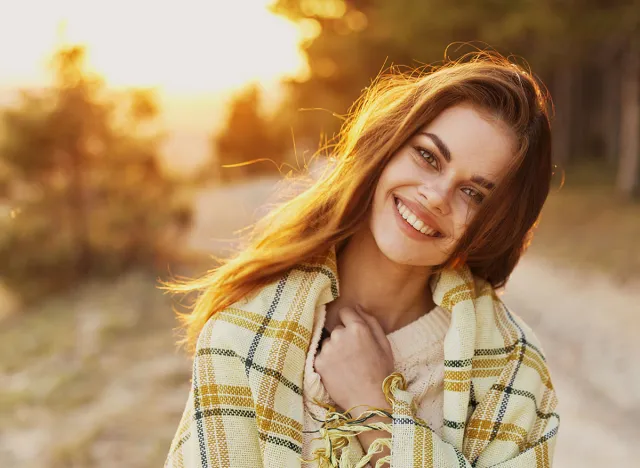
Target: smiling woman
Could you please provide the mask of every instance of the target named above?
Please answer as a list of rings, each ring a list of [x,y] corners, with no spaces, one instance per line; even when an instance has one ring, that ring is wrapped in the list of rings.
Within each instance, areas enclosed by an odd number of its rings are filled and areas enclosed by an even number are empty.
[[[79,0],[63,0],[59,2],[35,2],[27,0],[16,4],[1,15],[0,22],[0,58],[3,54],[3,77],[35,78],[37,60],[49,54],[54,44],[55,30],[62,25],[64,40],[87,45],[89,52],[89,65],[115,86],[157,87],[169,93],[193,93],[212,92],[239,87],[253,80],[273,81],[288,75],[303,75],[308,72],[306,62],[298,48],[302,33],[293,23],[268,11],[270,0],[254,0],[246,2],[224,2],[188,0],[180,2],[137,2],[118,0],[107,2],[90,2]],[[12,46],[17,42],[31,46],[18,56]],[[36,22],[38,27],[23,27]]]
[[[174,468],[212,466],[255,467],[373,467],[388,462],[394,467],[534,468],[551,466],[558,426],[557,401],[540,343],[529,327],[501,301],[496,290],[504,286],[525,249],[548,193],[551,176],[551,135],[544,90],[531,74],[497,55],[477,54],[426,73],[389,73],[376,80],[359,100],[342,128],[325,174],[313,186],[274,209],[255,228],[246,248],[214,271],[191,283],[174,285],[175,291],[200,291],[193,313],[183,317],[195,352],[192,388],[165,466]]]
[[[400,148],[395,156],[385,167],[379,179],[372,206],[371,229],[382,252],[389,258],[399,263],[414,262],[444,264],[465,232],[467,227],[495,184],[492,180],[499,180],[509,168],[514,158],[515,134],[509,127],[474,105],[466,104],[448,108],[421,129]],[[406,240],[406,236],[398,236],[389,228],[391,216],[397,220],[400,216],[404,219],[400,226],[412,241]],[[413,240],[423,241],[418,249]],[[459,131],[464,128],[464,135]]]

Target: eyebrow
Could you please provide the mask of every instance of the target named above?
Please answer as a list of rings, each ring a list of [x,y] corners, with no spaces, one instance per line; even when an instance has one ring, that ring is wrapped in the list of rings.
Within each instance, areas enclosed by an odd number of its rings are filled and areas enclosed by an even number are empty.
[[[451,154],[448,148],[440,138],[436,135],[431,133],[425,132],[419,132],[420,134],[425,136],[431,139],[443,156],[447,162],[451,162]]]
[[[451,162],[451,153],[449,149],[443,141],[436,135],[432,133],[426,132],[420,132],[418,133],[431,139],[443,156],[447,162]],[[495,187],[495,183],[492,182],[479,175],[473,175],[470,180],[489,190],[493,190]]]
[[[488,190],[492,190],[495,188],[495,184],[492,182],[478,175],[473,175],[470,180],[480,185]]]

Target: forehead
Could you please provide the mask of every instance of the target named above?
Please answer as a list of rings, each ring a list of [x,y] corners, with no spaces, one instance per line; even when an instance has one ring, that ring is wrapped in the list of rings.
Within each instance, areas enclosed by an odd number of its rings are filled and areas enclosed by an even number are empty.
[[[512,131],[500,120],[469,104],[461,104],[447,109],[440,114],[430,123],[422,128],[421,131],[436,134],[449,149],[451,156],[451,165],[459,169],[485,176],[492,176],[494,180],[503,173],[515,156],[516,141]]]

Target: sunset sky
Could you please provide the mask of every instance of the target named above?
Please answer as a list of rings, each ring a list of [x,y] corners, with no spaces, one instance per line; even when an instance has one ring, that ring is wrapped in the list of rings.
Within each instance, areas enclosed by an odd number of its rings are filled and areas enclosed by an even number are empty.
[[[109,0],[0,0],[0,104],[9,104],[18,89],[41,85],[48,83],[47,64],[56,48],[63,44],[80,43],[87,46],[89,68],[104,76],[110,86],[123,87],[150,87],[156,89],[162,108],[162,126],[170,132],[163,153],[170,170],[191,172],[210,155],[210,134],[224,123],[226,106],[235,91],[252,81],[258,81],[271,101],[278,98],[278,80],[286,75],[302,77],[309,71],[298,43],[314,34],[314,28],[303,30],[285,19],[269,12],[267,6],[274,0]]]
[[[85,43],[88,47],[90,66],[105,76],[110,84],[117,86],[153,86],[165,92],[180,94],[212,92],[234,88],[256,78],[264,82],[274,81],[284,75],[305,74],[306,64],[298,48],[302,33],[293,23],[272,14],[266,8],[271,0],[224,1],[220,0],[167,0],[161,1],[139,0],[22,0],[4,3],[0,16],[0,86],[21,86],[42,83],[45,79],[46,61],[60,41]]]

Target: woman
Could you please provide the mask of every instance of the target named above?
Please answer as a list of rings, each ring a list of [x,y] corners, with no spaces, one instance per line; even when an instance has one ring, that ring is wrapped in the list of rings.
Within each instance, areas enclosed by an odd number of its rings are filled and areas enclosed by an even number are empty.
[[[558,428],[557,401],[539,343],[529,327],[500,301],[494,290],[504,285],[527,245],[549,190],[551,174],[550,130],[544,94],[530,74],[499,57],[482,54],[419,76],[392,74],[378,79],[359,101],[343,129],[328,170],[312,187],[273,210],[256,228],[247,248],[201,280],[174,288],[183,291],[202,291],[191,315],[185,316],[190,343],[195,344],[193,384],[183,416],[165,466],[211,467],[380,466],[387,461],[392,467],[537,467],[550,466]]]

